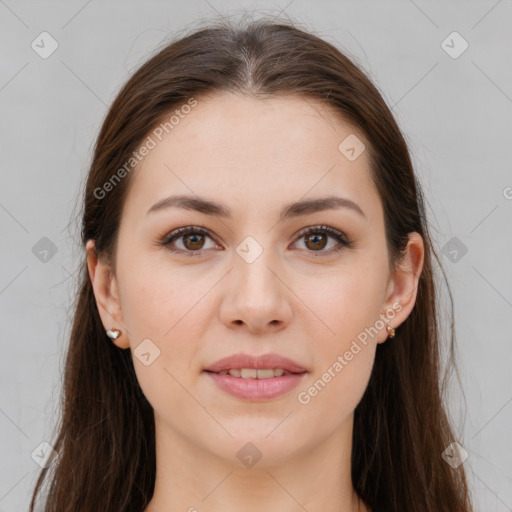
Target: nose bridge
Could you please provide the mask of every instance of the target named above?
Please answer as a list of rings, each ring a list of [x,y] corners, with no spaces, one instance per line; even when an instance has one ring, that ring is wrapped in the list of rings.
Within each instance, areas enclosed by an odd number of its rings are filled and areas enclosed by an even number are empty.
[[[230,325],[244,323],[252,330],[261,330],[268,326],[285,323],[289,320],[291,313],[290,306],[286,293],[287,289],[279,279],[280,265],[274,249],[269,246],[271,237],[267,236],[261,244],[255,237],[249,236],[236,247],[233,262],[233,268],[230,274],[231,283],[229,297],[225,297],[222,309],[222,318],[225,323]]]
[[[248,301],[265,299],[268,304],[274,297],[282,292],[280,283],[276,276],[278,264],[274,248],[270,246],[270,241],[271,237],[266,237],[262,244],[252,236],[248,236],[237,246],[236,251],[237,255],[235,262],[234,274],[237,280],[237,289],[243,293]]]

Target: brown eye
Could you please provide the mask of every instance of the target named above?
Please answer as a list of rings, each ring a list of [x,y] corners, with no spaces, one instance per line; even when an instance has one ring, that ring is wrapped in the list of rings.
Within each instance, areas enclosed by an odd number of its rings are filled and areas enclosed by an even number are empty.
[[[298,241],[304,243],[306,252],[315,256],[331,255],[346,248],[352,247],[353,242],[348,240],[344,234],[336,229],[323,225],[321,226],[315,226],[306,228],[300,232]],[[335,242],[331,246],[324,250],[329,244],[329,238]]]
[[[315,234],[310,234],[305,237],[307,247],[313,250],[320,250],[324,248],[327,244],[327,240],[328,236],[324,234],[313,233]]]
[[[160,243],[170,251],[190,256],[200,255],[209,248],[205,247],[205,242],[208,237],[213,242],[211,237],[204,228],[191,226],[176,229],[164,237],[164,238]]]
[[[187,249],[192,250],[199,250],[203,248],[204,242],[204,234],[189,234],[182,236],[183,240],[183,244]]]

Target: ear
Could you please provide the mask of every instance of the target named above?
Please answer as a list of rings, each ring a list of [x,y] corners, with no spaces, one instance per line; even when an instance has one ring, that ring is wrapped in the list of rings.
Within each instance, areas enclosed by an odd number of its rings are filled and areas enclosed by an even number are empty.
[[[86,246],[87,262],[89,274],[93,288],[97,306],[104,329],[117,329],[121,330],[121,335],[115,340],[110,340],[120,348],[129,348],[129,341],[119,298],[116,278],[109,266],[98,258],[94,240],[88,240]]]
[[[390,279],[385,303],[382,318],[388,318],[384,323],[396,329],[406,320],[415,305],[419,279],[423,269],[424,257],[424,244],[423,239],[420,234],[416,232],[411,232],[408,237],[408,242],[403,259]],[[381,343],[385,341],[389,335],[385,326],[379,334],[377,341]]]

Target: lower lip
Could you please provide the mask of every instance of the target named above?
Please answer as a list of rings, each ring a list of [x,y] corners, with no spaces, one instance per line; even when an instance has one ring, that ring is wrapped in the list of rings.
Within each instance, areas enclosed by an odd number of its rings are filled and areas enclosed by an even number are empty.
[[[239,377],[234,377],[228,374],[224,375],[212,372],[206,372],[220,389],[238,398],[255,401],[260,401],[270,399],[284,394],[297,387],[300,382],[307,372],[296,374],[287,374],[282,376],[265,379],[246,379]]]

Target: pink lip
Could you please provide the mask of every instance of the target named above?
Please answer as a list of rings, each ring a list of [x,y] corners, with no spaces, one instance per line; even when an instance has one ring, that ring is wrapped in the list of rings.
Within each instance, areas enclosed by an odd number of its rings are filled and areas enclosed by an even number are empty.
[[[272,353],[259,356],[252,356],[248,354],[240,353],[222,359],[205,368],[205,370],[218,373],[225,370],[246,368],[259,369],[271,369],[280,368],[289,372],[296,373],[302,373],[308,371],[291,359]]]
[[[205,373],[211,378],[219,388],[235,397],[255,401],[264,401],[284,394],[297,386],[300,382],[307,372],[301,373],[286,374],[279,377],[275,377],[266,379],[246,379],[239,377],[234,377],[228,374],[226,375],[206,371]]]

